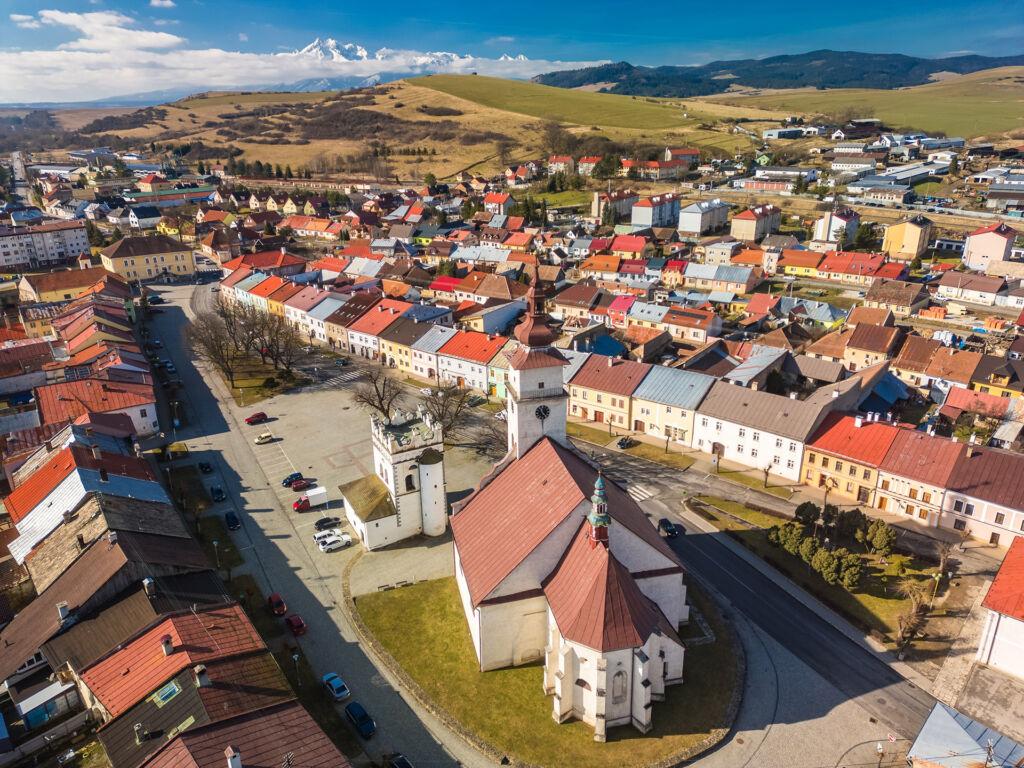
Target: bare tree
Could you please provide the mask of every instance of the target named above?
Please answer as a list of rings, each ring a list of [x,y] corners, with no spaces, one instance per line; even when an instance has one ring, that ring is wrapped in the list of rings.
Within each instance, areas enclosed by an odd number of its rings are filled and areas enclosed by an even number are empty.
[[[243,347],[242,342],[242,335],[243,327],[241,321],[240,305],[226,300],[223,293],[218,295],[215,312],[222,321],[236,351],[242,351]]]
[[[946,578],[947,570],[954,548],[953,544],[947,541],[937,540],[934,546],[935,554],[938,560],[938,567],[940,578]]]
[[[424,407],[434,422],[439,424],[442,428],[444,435],[450,439],[459,433],[465,426],[465,418],[470,408],[470,402],[473,396],[470,390],[461,388],[454,384],[445,384],[433,390],[424,399]]]
[[[236,349],[222,319],[213,312],[205,312],[196,316],[185,330],[186,340],[193,354],[198,358],[217,368],[228,381],[230,387],[234,387],[234,377],[236,369]]]
[[[390,424],[391,414],[394,406],[401,399],[403,392],[401,384],[395,379],[388,375],[383,368],[372,368],[366,375],[364,381],[355,388],[353,394],[357,405],[367,410],[379,412]]]
[[[909,613],[913,616],[917,615],[926,596],[926,589],[923,583],[916,579],[909,577],[904,577],[898,583],[896,589],[898,594],[902,597],[909,600],[911,605]]]
[[[766,488],[768,487],[770,473],[771,471],[771,465],[767,465],[762,469],[763,475],[763,487]]]

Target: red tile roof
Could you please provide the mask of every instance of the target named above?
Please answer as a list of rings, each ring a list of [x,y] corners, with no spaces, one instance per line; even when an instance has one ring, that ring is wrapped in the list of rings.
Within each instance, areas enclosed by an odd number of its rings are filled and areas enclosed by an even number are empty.
[[[283,278],[276,276],[270,276],[248,291],[251,296],[266,298],[287,282]]]
[[[206,661],[264,648],[263,642],[239,605],[229,605],[169,618],[125,645],[110,655],[82,671],[81,679],[113,717],[117,717],[160,685],[187,667]],[[169,635],[174,646],[170,655],[164,655],[161,639]]]
[[[610,247],[612,251],[619,252],[640,253],[647,245],[647,240],[641,236],[631,235],[620,235],[615,238]]]
[[[856,417],[846,414],[833,413],[828,416],[822,426],[807,446],[807,450],[823,452],[865,465],[876,467],[880,465],[899,431],[898,427],[883,421],[863,421],[860,427],[856,427]]]
[[[65,448],[54,455],[41,467],[34,472],[8,496],[3,500],[7,510],[15,524],[19,522],[39,504],[50,493],[74,471],[75,463],[70,448]]]
[[[253,274],[253,269],[243,266],[234,270],[225,278],[221,282],[221,286],[227,288],[232,287],[246,278]]]
[[[623,396],[629,396],[639,385],[653,366],[629,360],[620,360],[602,355],[592,354],[569,382],[574,386],[584,387]]]
[[[667,623],[656,604],[643,594],[627,569],[602,545],[592,546],[588,536],[589,524],[584,520],[560,564],[544,585],[544,592],[562,637],[598,651],[609,651],[642,646],[659,623]],[[610,526],[609,536],[615,536],[614,526]]]
[[[506,193],[493,192],[486,195],[484,199],[484,204],[503,204],[510,199],[510,195]]]
[[[374,336],[400,317],[402,313],[409,309],[412,305],[407,302],[387,298],[383,298],[369,311],[364,313],[348,327],[348,331],[369,334]]]
[[[969,234],[968,237],[991,233],[994,233],[1002,237],[1009,239],[1014,239],[1017,233],[1014,229],[1003,223],[996,223],[977,229]]]
[[[779,212],[779,209],[773,205],[769,204],[767,205],[757,206],[748,209],[734,216],[734,219],[747,220],[758,220]]]
[[[481,363],[488,363],[501,349],[509,339],[501,336],[495,336],[473,331],[460,331],[451,338],[438,350],[438,354],[450,356]]]
[[[489,482],[478,489],[451,518],[452,531],[472,604],[476,607],[593,492],[597,471],[569,449],[548,438],[543,438],[517,460],[513,461]],[[606,478],[605,485],[609,503],[608,510],[614,524],[621,525],[665,557],[668,563],[682,570],[679,562],[633,499],[620,487]]]
[[[303,290],[303,286],[289,282],[285,282],[284,284],[267,296],[268,300],[278,303],[283,303]]]
[[[156,403],[152,386],[127,382],[108,382],[103,379],[89,379],[62,382],[38,387],[34,390],[42,424],[66,422],[88,412],[101,413]]]
[[[930,436],[920,431],[900,428],[880,466],[882,471],[931,485],[945,488],[956,463],[965,450],[965,445],[945,438]]]
[[[984,607],[1024,622],[1024,538],[1016,537],[1012,541],[1008,551],[982,603]]]

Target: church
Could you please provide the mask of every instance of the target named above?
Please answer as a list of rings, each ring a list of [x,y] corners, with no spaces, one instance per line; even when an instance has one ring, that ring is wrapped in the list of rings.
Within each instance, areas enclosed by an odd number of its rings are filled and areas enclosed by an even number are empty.
[[[528,312],[513,333],[520,344],[509,360],[508,453],[481,482],[472,495],[453,507],[452,520],[456,580],[481,671],[542,661],[544,691],[553,696],[553,717],[560,722],[578,718],[594,727],[596,741],[605,741],[608,727],[630,724],[645,733],[653,726],[652,703],[663,699],[666,686],[683,682],[684,647],[676,632],[689,618],[682,564],[625,489],[602,477],[598,469],[571,446],[566,437],[567,405],[561,368],[568,363],[554,344],[536,281],[527,292]]]

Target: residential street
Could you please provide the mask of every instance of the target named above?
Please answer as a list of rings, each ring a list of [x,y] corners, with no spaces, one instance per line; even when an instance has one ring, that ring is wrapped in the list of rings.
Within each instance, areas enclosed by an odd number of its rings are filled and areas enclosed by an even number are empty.
[[[279,591],[311,628],[298,644],[319,675],[331,670],[341,674],[377,721],[378,732],[366,746],[373,758],[394,750],[408,754],[416,766],[486,765],[490,763],[400,692],[364,652],[340,605],[339,565],[352,556],[352,549],[331,560],[317,552],[309,540],[315,516],[300,517],[284,509],[292,495],[278,487],[281,470],[306,469],[320,453],[337,455],[337,477],[360,473],[365,457],[342,437],[366,418],[351,407],[342,382],[264,400],[259,407],[282,418],[271,430],[284,439],[268,446],[252,446],[241,418],[253,408],[237,408],[218,379],[195,368],[183,347],[180,330],[187,318],[183,308],[211,308],[215,292],[204,285],[156,289],[170,302],[151,324],[183,376],[186,423],[176,436],[187,442],[195,460],[211,460],[217,471],[210,479],[221,482],[244,524],[235,541],[264,591]],[[885,742],[892,758],[906,742],[888,743],[888,734],[903,738],[916,732],[932,700],[925,693],[906,682],[890,668],[741,559],[718,538],[687,526],[688,534],[672,544],[693,575],[730,603],[722,609],[734,622],[747,650],[748,668],[745,697],[734,732],[722,746],[695,764],[717,768],[752,766],[810,768],[833,765],[847,752],[843,765],[878,764],[876,743]],[[684,493],[725,492],[720,478],[678,471],[606,449],[597,454],[614,480],[625,482],[630,493],[654,519],[679,510]],[[277,432],[301,417],[307,430]]]

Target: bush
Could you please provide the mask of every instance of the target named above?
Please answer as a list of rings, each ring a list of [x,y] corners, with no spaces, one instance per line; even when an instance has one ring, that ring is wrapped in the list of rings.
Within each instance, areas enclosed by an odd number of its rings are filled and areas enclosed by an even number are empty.
[[[818,518],[821,511],[820,507],[809,501],[800,504],[794,512],[794,519],[804,527],[813,525]]]
[[[262,384],[263,387],[269,389],[275,388],[278,384],[278,380],[274,376],[270,376],[265,379]]]
[[[863,565],[860,556],[853,554],[849,554],[842,560],[840,579],[844,587],[848,589],[852,589],[858,585],[862,577]]]
[[[840,577],[839,562],[837,558],[834,554],[823,549],[819,549],[814,555],[811,561],[811,567],[820,574],[827,584],[832,585],[836,584]]]
[[[876,553],[882,557],[886,557],[890,555],[896,540],[897,535],[895,529],[883,521],[879,520],[874,520],[868,528],[867,537],[867,541]]]
[[[818,541],[812,537],[804,537],[799,545],[799,555],[804,562],[810,564],[812,561],[814,556],[819,549]]]

